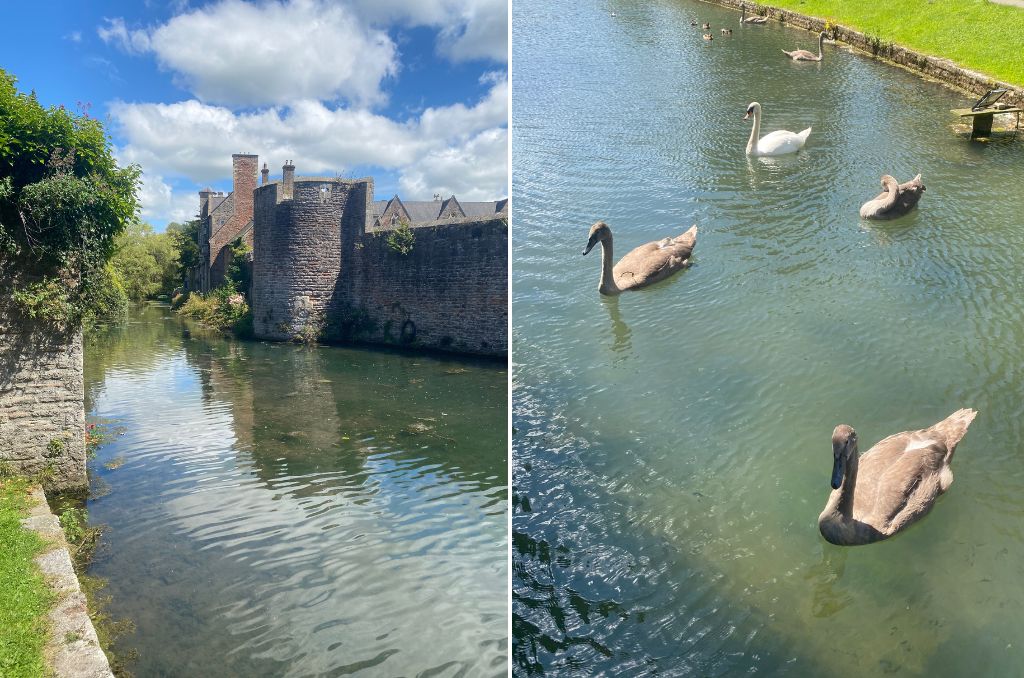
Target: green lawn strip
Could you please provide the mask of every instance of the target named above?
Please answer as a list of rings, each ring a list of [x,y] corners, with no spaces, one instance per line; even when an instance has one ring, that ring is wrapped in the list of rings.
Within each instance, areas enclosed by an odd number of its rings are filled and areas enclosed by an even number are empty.
[[[22,479],[0,479],[0,675],[5,678],[38,677],[45,673],[43,654],[47,631],[46,617],[52,598],[50,590],[32,561],[45,547],[45,543],[37,534],[22,527],[18,521],[28,515],[28,482]]]
[[[893,0],[886,2],[869,2],[865,0],[769,0],[768,5],[827,20],[863,33],[928,55],[947,58],[961,66],[1018,86],[1024,84],[1024,9],[991,3],[986,0]]]

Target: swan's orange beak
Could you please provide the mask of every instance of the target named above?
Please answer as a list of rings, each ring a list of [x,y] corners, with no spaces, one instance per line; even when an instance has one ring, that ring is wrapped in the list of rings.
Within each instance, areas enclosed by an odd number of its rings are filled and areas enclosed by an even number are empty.
[[[747,120],[751,114],[748,112],[744,115],[743,120]]]

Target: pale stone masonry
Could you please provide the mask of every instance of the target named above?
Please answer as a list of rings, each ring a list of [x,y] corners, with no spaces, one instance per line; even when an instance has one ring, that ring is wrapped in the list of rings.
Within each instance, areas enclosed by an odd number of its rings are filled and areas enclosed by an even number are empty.
[[[50,545],[35,561],[55,597],[52,607],[48,615],[49,631],[45,649],[45,659],[51,675],[61,678],[114,678],[108,660],[100,646],[96,631],[88,614],[86,597],[81,590],[63,531],[56,516],[51,513],[42,489],[36,486],[30,493],[30,516],[22,520],[22,526],[39,534]]]
[[[80,330],[64,332],[46,324],[22,318],[8,305],[0,303],[0,465],[16,473],[40,478],[49,490],[81,489],[87,486],[86,466],[82,336]]]

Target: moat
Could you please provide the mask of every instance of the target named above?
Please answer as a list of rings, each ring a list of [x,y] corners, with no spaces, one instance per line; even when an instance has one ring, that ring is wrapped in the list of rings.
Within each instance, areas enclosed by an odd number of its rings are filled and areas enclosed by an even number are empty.
[[[516,3],[513,25],[513,551],[513,655],[516,675],[738,676],[1017,675],[1024,658],[1022,428],[1024,341],[1024,218],[1024,142],[1009,135],[972,143],[949,111],[974,101],[902,70],[826,43],[822,63],[792,63],[780,50],[816,49],[816,35],[780,25],[740,27],[738,12],[691,0],[567,3],[529,0]],[[843,549],[824,542],[815,524],[830,490],[832,427],[846,422],[859,432],[863,450],[889,434],[933,424],[962,406],[980,412],[952,461],[956,481],[922,522],[883,544]],[[605,300],[599,296],[600,254],[581,255],[590,225],[601,218],[614,229],[616,253],[699,226],[692,268],[648,289]],[[883,172],[907,181],[920,171],[927,191],[915,212],[891,222],[865,222],[858,206],[876,195]],[[775,159],[744,157],[750,126],[741,118],[753,100],[764,105],[763,132],[814,128],[803,152]],[[701,40],[701,22],[710,22],[713,44]]]
[[[85,359],[87,416],[111,434],[89,465],[93,498],[89,501],[90,523],[108,526],[89,573],[108,580],[109,614],[133,620],[138,630],[119,641],[118,649],[136,648],[140,658],[128,667],[137,675],[462,675],[505,675],[507,664],[507,372],[491,363],[340,348],[232,341],[195,331],[186,339],[181,321],[165,306],[147,306],[124,327],[109,329],[86,341]]]

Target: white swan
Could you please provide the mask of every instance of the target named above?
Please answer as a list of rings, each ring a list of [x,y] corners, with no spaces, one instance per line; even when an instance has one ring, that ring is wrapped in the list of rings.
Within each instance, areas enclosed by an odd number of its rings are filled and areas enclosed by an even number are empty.
[[[746,155],[751,156],[777,156],[797,152],[804,146],[811,131],[810,127],[798,133],[782,130],[772,132],[759,139],[761,108],[760,103],[752,102],[747,109],[744,120],[753,115],[753,125],[746,149]]]

